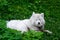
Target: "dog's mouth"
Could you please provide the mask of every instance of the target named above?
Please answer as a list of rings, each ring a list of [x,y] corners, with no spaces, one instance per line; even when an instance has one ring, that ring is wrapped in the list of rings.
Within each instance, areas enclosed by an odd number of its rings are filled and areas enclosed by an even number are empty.
[[[40,31],[42,28],[42,26],[38,27],[37,27]]]

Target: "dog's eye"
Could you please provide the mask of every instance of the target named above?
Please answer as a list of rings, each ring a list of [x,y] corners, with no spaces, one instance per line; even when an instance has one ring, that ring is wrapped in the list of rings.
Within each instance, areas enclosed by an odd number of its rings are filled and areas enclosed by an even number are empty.
[[[40,20],[40,19],[39,18],[39,20]]]
[[[36,21],[38,20],[37,18]]]

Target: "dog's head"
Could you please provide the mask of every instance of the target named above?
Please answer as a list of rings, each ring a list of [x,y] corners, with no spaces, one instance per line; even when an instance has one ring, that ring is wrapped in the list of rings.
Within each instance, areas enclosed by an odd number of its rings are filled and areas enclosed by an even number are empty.
[[[39,27],[40,27],[45,24],[44,15],[44,13],[39,13],[41,14],[37,13],[37,15],[34,11],[30,19],[30,20],[32,24],[33,25]]]

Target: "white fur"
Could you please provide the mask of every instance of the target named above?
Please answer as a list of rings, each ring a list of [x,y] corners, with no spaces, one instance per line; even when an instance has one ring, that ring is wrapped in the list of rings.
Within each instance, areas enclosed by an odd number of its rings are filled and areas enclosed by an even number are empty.
[[[35,12],[33,12],[32,17],[31,15],[30,19],[20,20],[12,20],[8,22],[7,23],[7,28],[9,28],[17,30],[23,32],[21,33],[26,32],[28,31],[28,27],[30,30],[40,30],[36,27],[41,27],[41,25],[43,30],[44,28],[45,21],[44,18],[44,13],[39,14],[35,14]],[[40,24],[38,24],[39,21]]]

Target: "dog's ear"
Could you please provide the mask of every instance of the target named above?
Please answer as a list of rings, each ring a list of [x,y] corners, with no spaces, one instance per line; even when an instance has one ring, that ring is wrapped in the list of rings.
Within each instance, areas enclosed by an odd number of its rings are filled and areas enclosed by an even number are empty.
[[[36,14],[35,13],[34,11],[32,15]]]
[[[33,12],[31,18],[35,16],[35,12]]]
[[[31,18],[30,16],[30,20],[34,18],[35,16],[35,12],[33,12]]]
[[[44,13],[41,13],[41,15],[44,19]]]

